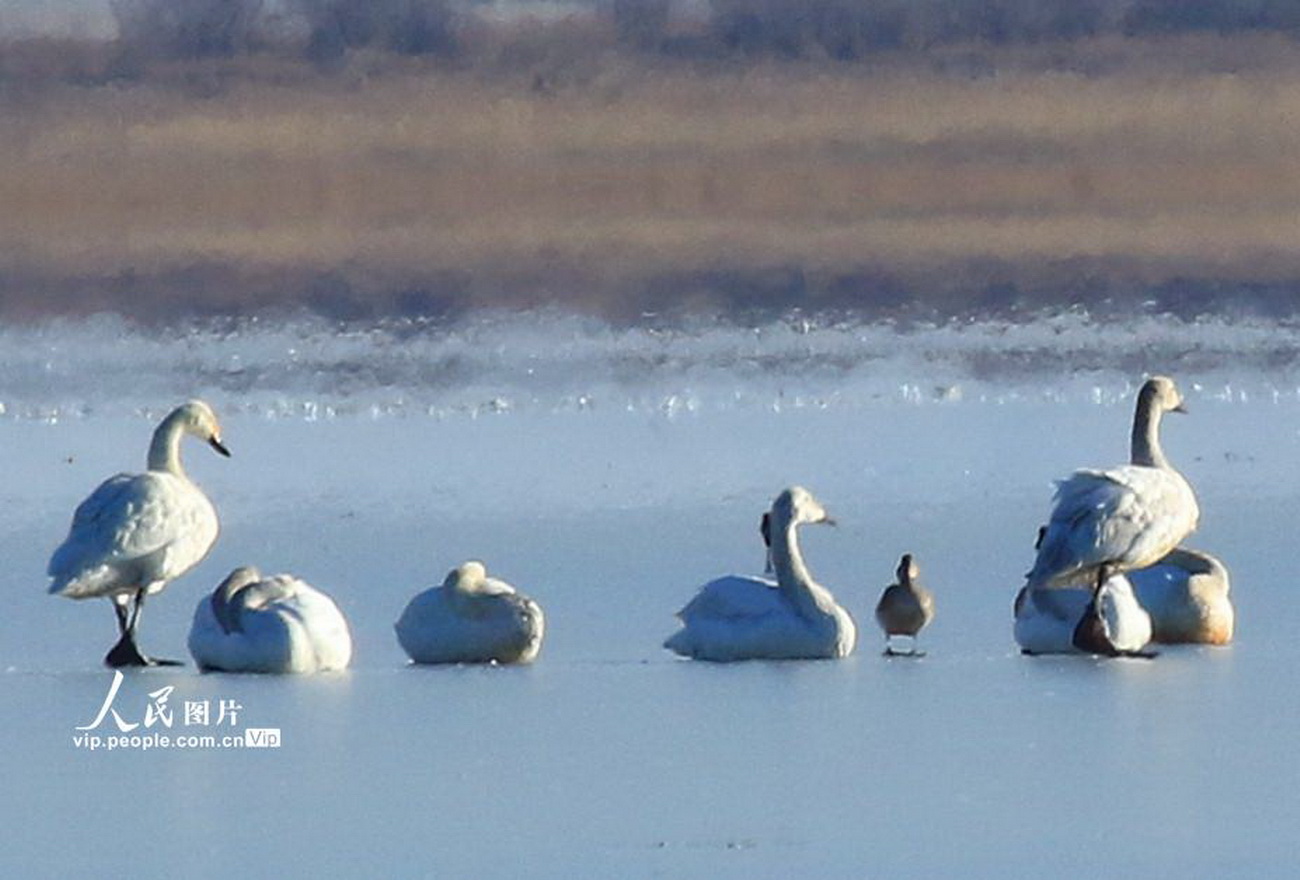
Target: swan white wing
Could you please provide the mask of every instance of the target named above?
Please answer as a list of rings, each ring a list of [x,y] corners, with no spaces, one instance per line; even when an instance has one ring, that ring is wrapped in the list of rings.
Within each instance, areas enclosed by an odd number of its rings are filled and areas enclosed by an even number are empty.
[[[211,596],[204,596],[196,609],[188,642],[190,651],[197,664],[204,668],[235,672],[296,673],[340,670],[348,667],[352,652],[351,634],[344,616],[332,599],[299,579],[282,575],[263,580],[240,591],[239,595],[250,594],[240,602],[238,631],[225,632],[212,612]]]
[[[212,612],[211,596],[204,596],[197,605],[187,641],[190,654],[201,669],[231,672],[252,672],[277,673],[290,671],[293,664],[293,631],[287,621],[272,613],[250,614],[240,620],[240,629],[228,632],[223,629]]]
[[[1062,588],[1052,590],[1026,589],[1017,601],[1013,632],[1016,643],[1026,652],[1037,654],[1079,653],[1073,642],[1073,634],[1091,599],[1091,589],[1077,588]]]
[[[1126,466],[1107,471],[1080,470],[1058,484],[1053,512],[1028,581],[1034,586],[1066,584],[1104,563],[1118,563],[1126,567],[1139,567],[1160,558],[1196,527],[1199,512],[1193,493],[1184,478],[1169,470],[1137,466]]]
[[[536,602],[514,591],[454,597],[445,588],[439,587],[421,592],[412,598],[395,624],[395,630],[399,643],[415,663],[528,663],[537,657],[544,633],[544,614]]]
[[[1098,597],[1098,607],[1109,641],[1119,651],[1139,651],[1150,642],[1152,633],[1151,618],[1138,602],[1128,579],[1121,575],[1111,577],[1103,586]]]
[[[215,511],[207,497],[186,479],[162,472],[148,472],[141,474],[120,474],[105,481],[77,507],[67,538],[51,557],[47,572],[53,579],[49,592],[71,596],[98,595],[115,587],[130,588],[146,585],[137,581],[169,580],[185,572],[204,557],[216,539],[219,526]]]
[[[1230,580],[1227,570],[1219,560],[1202,552],[1178,549],[1157,564],[1129,574],[1129,579],[1139,602],[1150,614],[1153,640],[1166,643],[1193,643],[1226,644],[1232,640],[1236,615],[1230,597]]]
[[[723,620],[755,618],[774,613],[789,613],[788,602],[777,587],[776,582],[765,578],[735,575],[728,575],[713,580],[703,585],[692,600],[678,612],[677,616],[685,623],[700,619]]]
[[[803,617],[776,586],[766,579],[740,576],[727,576],[707,583],[678,615],[684,625],[665,640],[664,647],[682,656],[723,662],[750,659],[805,659],[847,656],[852,651],[856,628],[848,614],[837,607],[833,620],[811,621]]]
[[[293,671],[331,671],[345,669],[350,663],[352,652],[351,634],[345,617],[334,601],[324,593],[294,578],[296,583],[291,595],[273,602],[274,613],[283,620],[294,634]]]

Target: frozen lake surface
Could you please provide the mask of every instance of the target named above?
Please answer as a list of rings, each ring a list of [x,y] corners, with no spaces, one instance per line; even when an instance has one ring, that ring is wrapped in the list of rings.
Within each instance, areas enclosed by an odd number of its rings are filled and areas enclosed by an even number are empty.
[[[618,330],[544,315],[442,328],[405,326],[346,333],[304,324],[210,328],[165,340],[105,321],[0,333],[0,445],[8,465],[0,516],[8,608],[0,623],[0,691],[7,709],[1,865],[8,876],[66,876],[99,872],[137,877],[336,874],[513,877],[1291,876],[1300,808],[1294,527],[1300,520],[1300,375],[1293,327],[1147,321],[1109,328],[1071,317],[1029,325],[888,328],[786,322],[756,329]],[[185,463],[219,508],[224,532],[208,560],[148,604],[141,629],[144,650],[180,659],[194,604],[237,564],[297,573],[334,596],[352,623],[357,655],[349,673],[308,678],[201,675],[191,666],[127,674],[113,704],[125,722],[174,737],[278,727],[279,749],[87,750],[73,741],[98,713],[114,677],[98,663],[115,636],[108,604],[47,597],[43,569],[78,500],[110,473],[140,468],[156,417],[190,395],[203,395],[222,413],[230,461],[189,443]],[[1144,370],[1170,372],[1186,391],[1192,414],[1166,420],[1165,449],[1198,490],[1204,516],[1191,544],[1218,554],[1232,571],[1239,634],[1231,648],[1168,648],[1154,661],[1019,657],[1011,638],[1011,606],[1057,476],[1124,460],[1134,392]],[[758,515],[792,481],[813,488],[841,526],[803,531],[809,565],[859,621],[859,650],[844,662],[705,664],[675,660],[658,646],[697,586],[719,573],[762,571]],[[538,600],[548,615],[547,643],[533,668],[409,668],[391,630],[408,598],[473,556]],[[885,659],[870,610],[903,551],[915,552],[939,608],[920,660]],[[167,687],[173,722],[142,726],[151,694]],[[185,704],[211,706],[209,723],[185,724]],[[240,707],[235,724],[214,717],[230,700]],[[111,715],[91,734],[116,734]]]

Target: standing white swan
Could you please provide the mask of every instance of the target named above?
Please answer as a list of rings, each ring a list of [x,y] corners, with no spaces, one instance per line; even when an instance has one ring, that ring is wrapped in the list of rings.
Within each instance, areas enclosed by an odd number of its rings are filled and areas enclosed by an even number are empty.
[[[1192,488],[1166,459],[1159,441],[1159,424],[1165,412],[1185,412],[1183,400],[1172,380],[1159,376],[1148,379],[1138,394],[1132,431],[1130,464],[1107,470],[1080,470],[1058,484],[1050,523],[1040,532],[1035,563],[1016,602],[1015,637],[1022,648],[1031,653],[1047,651],[1041,630],[1053,633],[1077,623],[1084,610],[1111,577],[1146,567],[1168,554],[1198,524],[1199,510]],[[1048,619],[1034,620],[1044,614]]]
[[[482,562],[470,561],[449,572],[442,586],[421,592],[411,599],[395,625],[397,639],[412,661],[419,663],[481,663],[524,664],[532,662],[539,654],[544,634],[544,615],[538,604],[503,581],[489,577]]]
[[[1143,568],[1161,559],[1198,526],[1199,508],[1190,485],[1165,457],[1159,441],[1160,420],[1165,412],[1186,412],[1183,400],[1172,380],[1160,376],[1149,379],[1138,394],[1131,444],[1131,464],[1107,470],[1080,470],[1058,484],[1051,519],[1040,541],[1034,565],[1026,579],[1031,590],[1091,582],[1098,588],[1110,575]]]
[[[726,662],[750,659],[836,659],[850,655],[856,640],[856,627],[849,613],[837,604],[831,592],[814,581],[803,560],[797,541],[797,526],[806,523],[833,523],[822,506],[807,490],[797,486],[783,491],[774,501],[770,514],[771,556],[777,580],[732,575],[706,583],[696,596],[677,614],[683,626],[663,643],[665,647],[680,655],[696,659]]]
[[[1227,569],[1219,559],[1205,552],[1178,547],[1154,565],[1129,574],[1138,599],[1151,616],[1154,641],[1168,644],[1187,643],[1225,645],[1231,642],[1234,634],[1235,612],[1229,595],[1230,581]]]
[[[199,601],[188,638],[188,649],[200,669],[233,672],[276,673],[311,673],[346,669],[352,657],[352,640],[345,617],[331,598],[297,578],[287,574],[265,577],[253,566],[236,568],[213,592]]]
[[[145,473],[115,475],[104,482],[76,508],[68,536],[50,559],[47,574],[53,579],[48,592],[72,598],[109,597],[113,603],[121,636],[104,660],[111,667],[176,663],[148,658],[139,651],[135,638],[145,597],[164,589],[169,582],[187,572],[206,556],[220,532],[217,515],[207,496],[186,476],[180,461],[180,439],[186,434],[197,436],[227,458],[230,454],[221,441],[219,424],[211,407],[196,399],[181,405],[164,418],[153,434]]]

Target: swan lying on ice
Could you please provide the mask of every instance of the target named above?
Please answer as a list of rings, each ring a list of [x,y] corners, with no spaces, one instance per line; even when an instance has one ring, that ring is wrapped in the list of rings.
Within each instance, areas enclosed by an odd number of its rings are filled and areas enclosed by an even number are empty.
[[[505,582],[488,576],[484,565],[477,561],[469,561],[450,572],[441,586],[424,591],[412,598],[395,625],[398,641],[413,662],[420,663],[481,663],[524,664],[532,662],[539,654],[544,634],[544,616],[540,606]]]
[[[1178,547],[1153,566],[1130,573],[1129,578],[1139,601],[1152,617],[1153,641],[1168,644],[1190,643],[1226,645],[1231,642],[1234,634],[1235,614],[1229,595],[1230,581],[1227,569],[1219,559],[1205,552]]]
[[[284,574],[264,578],[255,567],[242,567],[233,571],[210,595],[204,597],[197,606],[188,639],[189,651],[201,669],[231,672],[278,673],[312,673],[346,669],[352,656],[352,640],[345,617],[331,598],[296,577]]]
[[[854,648],[857,630],[849,613],[837,604],[831,592],[813,580],[798,546],[797,528],[804,523],[833,523],[820,503],[806,489],[796,486],[783,491],[773,502],[768,523],[772,564],[776,579],[732,575],[713,580],[703,586],[695,597],[677,614],[683,626],[665,641],[664,647],[688,658],[725,662],[752,659],[830,659],[846,657]]]

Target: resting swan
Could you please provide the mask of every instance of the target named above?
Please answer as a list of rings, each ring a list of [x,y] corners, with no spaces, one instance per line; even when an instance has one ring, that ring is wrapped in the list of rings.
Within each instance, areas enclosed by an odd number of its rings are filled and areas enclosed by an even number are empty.
[[[1023,654],[1085,653],[1112,656],[1124,655],[1143,656],[1140,652],[1152,639],[1152,620],[1135,597],[1129,577],[1113,574],[1097,591],[1090,587],[1078,587],[1043,590],[1022,589],[1016,597],[1014,636]]]
[[[50,593],[76,599],[107,597],[113,601],[120,638],[103,660],[110,667],[176,664],[146,657],[137,647],[136,636],[144,600],[190,570],[206,556],[218,536],[219,526],[216,510],[201,489],[187,477],[180,462],[180,439],[186,434],[200,438],[225,457],[231,455],[221,441],[218,419],[208,404],[194,399],[173,410],[156,428],[149,449],[146,472],[133,474],[123,473],[109,478],[77,507],[66,541],[54,551],[49,563]]]
[[[822,506],[808,490],[797,486],[784,491],[775,499],[770,512],[771,559],[777,580],[731,575],[705,583],[696,596],[677,614],[683,626],[663,643],[666,648],[688,658],[725,662],[752,659],[833,659],[848,656],[856,643],[856,628],[850,614],[837,604],[831,592],[814,581],[804,562],[797,541],[797,526],[806,523],[833,523]]]
[[[507,583],[487,576],[484,564],[470,560],[449,573],[442,586],[421,592],[411,599],[395,625],[397,639],[414,663],[483,663],[530,664],[539,654],[544,634],[544,616],[540,606]]]
[[[197,606],[188,639],[189,651],[201,669],[231,672],[275,673],[312,673],[346,669],[352,657],[352,641],[347,622],[336,604],[326,595],[287,573],[264,578],[255,567],[243,567],[235,569],[210,595],[204,597]]]
[[[1178,547],[1153,566],[1129,574],[1138,599],[1152,617],[1153,641],[1169,644],[1186,643],[1225,645],[1231,642],[1234,634],[1235,612],[1229,595],[1230,583],[1228,572],[1222,562],[1208,553]]]

